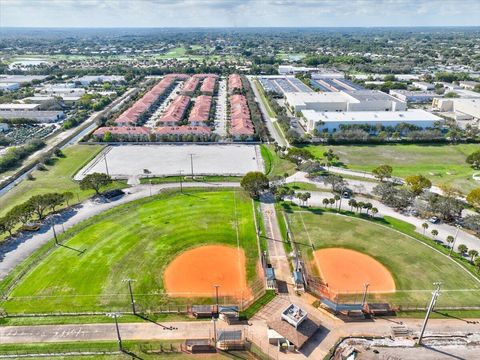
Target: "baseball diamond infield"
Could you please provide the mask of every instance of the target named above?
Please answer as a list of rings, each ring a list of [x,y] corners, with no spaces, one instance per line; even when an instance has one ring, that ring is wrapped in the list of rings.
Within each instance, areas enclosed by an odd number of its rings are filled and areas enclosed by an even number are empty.
[[[237,298],[250,298],[251,292],[247,285],[246,272],[246,261],[244,251],[230,246],[220,245],[205,245],[185,251],[176,257],[167,267],[164,274],[164,282],[166,291],[178,297],[190,297],[193,293],[196,296],[210,296],[215,293],[214,285],[219,285],[219,294],[222,296],[229,296]]]
[[[314,256],[319,271],[323,279],[331,289],[343,292],[362,292],[365,284],[368,283],[370,292],[384,293],[394,292],[396,289],[394,280],[387,268],[379,262],[373,258],[357,251],[343,248],[328,248],[315,251]]]

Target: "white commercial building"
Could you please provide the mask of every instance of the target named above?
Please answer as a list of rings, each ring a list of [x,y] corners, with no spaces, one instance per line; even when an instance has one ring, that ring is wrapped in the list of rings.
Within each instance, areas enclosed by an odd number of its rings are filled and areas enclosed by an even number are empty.
[[[95,75],[91,76],[84,76],[77,79],[75,80],[80,82],[84,86],[88,85],[93,82],[101,83],[106,82],[113,83],[117,83],[124,82],[125,80],[124,76],[116,75]]]
[[[2,112],[9,111],[34,111],[39,109],[40,105],[41,104],[35,103],[37,104],[13,103],[6,103],[4,104],[0,104],[0,111],[4,111]]]
[[[0,110],[0,119],[21,119],[19,118],[27,119],[42,123],[49,123],[56,122],[64,118],[64,113],[61,111],[40,111],[36,110],[32,111],[23,111],[19,110],[15,111],[9,110]]]
[[[314,67],[304,67],[288,65],[279,65],[278,72],[281,75],[293,75],[298,73],[302,73],[313,72],[319,71],[319,69]]]
[[[305,120],[306,129],[309,133],[316,129],[321,132],[325,131],[332,132],[340,130],[342,125],[351,125],[390,126],[394,127],[402,123],[406,123],[412,125],[422,128],[426,128],[433,127],[435,123],[443,119],[424,110],[414,109],[406,111],[361,111],[339,112],[319,112],[312,110],[307,110],[301,111]]]
[[[0,83],[14,83],[23,84],[31,82],[35,80],[39,80],[39,81],[43,80],[48,77],[45,75],[0,75]]]
[[[453,98],[447,99],[434,99],[432,103],[432,107],[436,110],[443,112],[455,112],[455,120],[476,120],[480,119],[480,98],[472,98],[468,99],[464,98]]]
[[[0,123],[0,132],[7,131],[9,129],[9,125],[6,123]]]
[[[436,97],[443,97],[431,91],[421,92],[405,90],[390,90],[390,94],[405,102],[410,103],[429,103]]]
[[[0,83],[0,90],[9,91],[14,91],[20,88],[20,84],[19,83],[11,82],[3,82],[5,83]]]
[[[406,110],[406,103],[392,96],[379,91],[371,90],[360,90],[356,91],[323,92],[309,93],[285,93],[285,98],[286,102],[292,109],[295,112],[306,110],[313,110],[321,112],[369,111],[402,111]]]
[[[478,85],[480,85],[480,83],[475,81],[460,81],[459,83],[460,87],[461,87],[468,90],[472,90]]]
[[[413,86],[420,89],[425,91],[430,90],[431,90],[435,89],[435,85],[430,83],[418,81],[416,82],[412,82],[412,86]]]

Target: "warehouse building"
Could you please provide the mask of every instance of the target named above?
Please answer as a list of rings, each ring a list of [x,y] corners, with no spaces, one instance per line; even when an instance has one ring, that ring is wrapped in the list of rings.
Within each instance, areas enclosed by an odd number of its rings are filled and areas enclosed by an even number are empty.
[[[326,131],[331,133],[340,130],[343,125],[359,125],[382,126],[394,126],[404,123],[416,126],[423,129],[433,127],[435,123],[443,119],[424,110],[414,109],[406,111],[360,111],[338,112],[320,112],[312,110],[306,110],[302,111],[306,129],[309,132],[313,132],[315,129],[321,132]]]
[[[107,82],[110,83],[120,83],[125,81],[125,80],[124,76],[116,75],[94,75],[92,76],[84,76],[77,79],[75,80],[80,82],[83,86],[87,86],[91,84],[92,82],[101,83]]]
[[[357,91],[323,92],[313,93],[285,93],[286,102],[294,112],[306,110],[313,110],[321,112],[334,111],[340,112],[345,111],[406,111],[406,103],[392,96],[379,91],[371,90],[359,90]]]
[[[30,110],[26,111],[18,110],[13,111],[11,110],[0,110],[0,119],[21,119],[19,118],[27,119],[38,122],[43,123],[49,123],[56,122],[63,119],[65,117],[63,111],[46,111]],[[39,105],[37,104],[21,104],[24,105]]]
[[[3,82],[5,83],[0,83],[0,90],[7,91],[14,91],[19,89],[20,88],[20,84],[19,83],[11,82]]]
[[[468,99],[466,98],[442,99],[438,98],[433,100],[432,105],[433,109],[443,112],[453,112],[456,120],[480,120],[480,98],[472,98]]]
[[[430,103],[434,98],[443,96],[439,95],[432,91],[419,92],[406,90],[390,90],[390,94],[405,102],[410,103]]]

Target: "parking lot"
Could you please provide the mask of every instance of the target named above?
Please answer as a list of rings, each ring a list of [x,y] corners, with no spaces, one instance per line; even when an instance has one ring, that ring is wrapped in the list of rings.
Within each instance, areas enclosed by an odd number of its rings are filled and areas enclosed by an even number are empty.
[[[75,176],[75,180],[80,180],[88,174],[96,172],[109,173],[112,177],[124,179],[137,178],[144,176],[168,176],[177,175],[181,172],[186,175],[191,175],[193,163],[193,175],[231,175],[240,176],[250,171],[263,170],[263,162],[257,145],[196,145],[188,144],[186,145],[127,145],[109,146],[79,172]]]
[[[218,93],[216,106],[215,113],[215,132],[223,137],[227,136],[227,98],[226,83],[226,79],[221,79],[219,83]]]

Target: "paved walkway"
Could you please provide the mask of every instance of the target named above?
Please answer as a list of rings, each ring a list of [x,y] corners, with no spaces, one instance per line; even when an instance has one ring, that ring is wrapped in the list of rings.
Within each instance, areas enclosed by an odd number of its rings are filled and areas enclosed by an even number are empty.
[[[175,183],[167,183],[169,184],[147,185],[137,185],[124,190],[128,193],[117,200],[105,202],[100,202],[90,199],[75,207],[63,212],[55,217],[56,229],[57,233],[60,233],[83,221],[114,207],[142,198],[156,194],[165,189],[179,188],[179,184]],[[50,224],[46,223],[42,227],[39,232],[31,233],[25,233],[9,241],[0,248],[0,280],[4,278],[12,269],[28,257],[36,250],[53,238],[53,232]],[[220,182],[216,183],[194,182],[187,182],[182,184],[185,187],[206,187],[210,188],[221,187],[239,187],[241,184],[234,182]]]
[[[459,244],[464,244],[470,249],[475,249],[480,251],[480,239],[473,235],[451,225],[443,223],[437,224],[429,224],[429,227],[425,234],[431,237],[431,230],[436,229],[440,234],[435,238],[447,245],[446,240],[447,236],[456,236],[458,230],[457,240],[455,246],[457,249]],[[417,232],[423,234],[422,224],[427,220],[409,215],[405,215],[387,206],[376,200],[360,196],[355,196],[356,200],[370,203],[379,210],[378,216],[391,216],[409,223],[415,226]],[[370,194],[373,189],[377,184],[373,182],[357,180],[345,179],[348,185],[355,193]],[[306,182],[314,185],[321,189],[330,189],[322,183],[314,181],[306,177],[306,173],[302,172],[298,172],[286,179],[286,183],[301,182]],[[333,194],[329,191],[324,191],[314,192],[310,191],[313,197],[309,200],[309,204],[319,206],[323,206],[322,202],[323,198],[331,198]],[[350,210],[350,206],[348,206],[348,200],[342,202],[342,209],[346,210]]]

